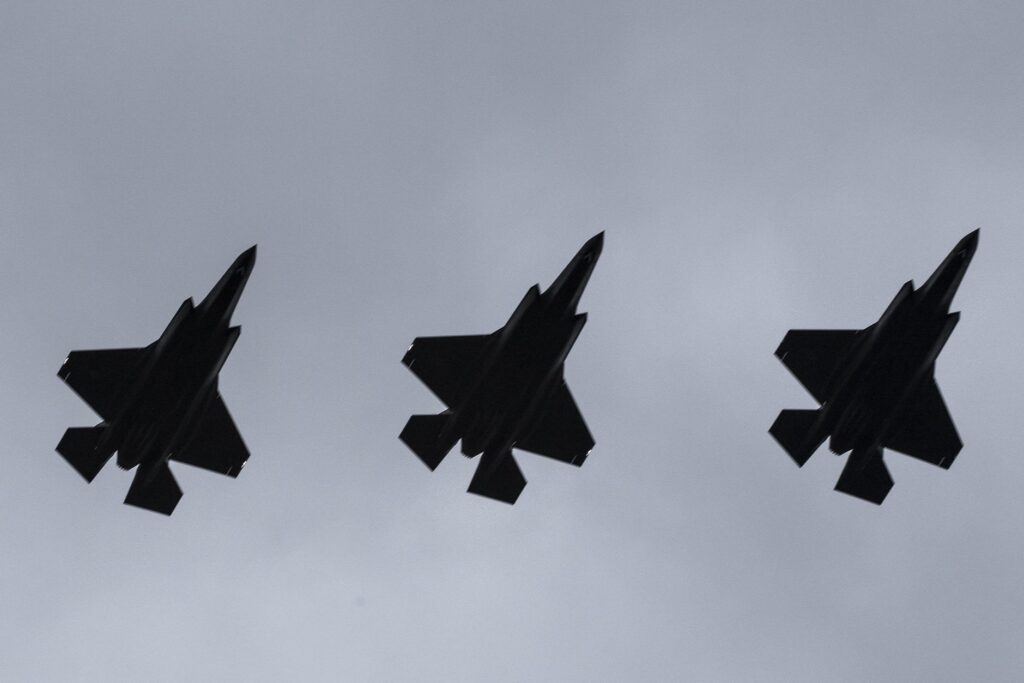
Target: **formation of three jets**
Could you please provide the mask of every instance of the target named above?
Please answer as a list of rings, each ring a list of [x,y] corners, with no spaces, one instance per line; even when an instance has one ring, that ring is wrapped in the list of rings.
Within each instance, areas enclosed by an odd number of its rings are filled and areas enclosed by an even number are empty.
[[[563,378],[564,361],[587,320],[576,308],[604,245],[602,232],[588,241],[546,291],[531,287],[504,326],[488,335],[416,338],[402,361],[448,406],[440,415],[412,415],[399,437],[433,471],[458,441],[467,457],[482,455],[468,491],[513,504],[527,483],[511,453],[513,447],[581,466],[595,443]],[[893,485],[880,455],[884,446],[948,468],[962,446],[933,379],[934,361],[959,318],[948,308],[975,250],[978,231],[966,236],[919,290],[906,283],[878,322],[863,330],[790,330],[776,353],[822,406],[817,410],[783,410],[769,431],[800,466],[831,435],[830,447],[836,454],[852,451],[836,489],[879,504]],[[250,455],[217,389],[218,374],[240,333],[229,321],[255,263],[255,246],[239,256],[198,307],[186,299],[160,338],[145,348],[71,352],[58,374],[104,419],[96,427],[68,428],[56,450],[89,482],[116,452],[119,467],[137,470],[124,503],[170,515],[182,494],[167,465],[170,459],[236,477]]]

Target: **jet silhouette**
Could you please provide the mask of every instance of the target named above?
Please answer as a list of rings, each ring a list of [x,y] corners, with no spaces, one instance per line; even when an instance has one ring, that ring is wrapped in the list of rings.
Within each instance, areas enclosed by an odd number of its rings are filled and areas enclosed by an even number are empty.
[[[905,283],[877,322],[862,330],[789,330],[775,354],[822,406],[816,410],[782,410],[769,432],[801,467],[830,434],[829,448],[837,455],[853,450],[834,489],[880,505],[894,483],[881,457],[885,447],[948,469],[963,446],[934,379],[934,362],[959,320],[959,313],[949,313],[950,305],[978,245],[978,229],[963,238],[923,285],[915,291],[912,280]]]
[[[603,232],[587,241],[549,288],[541,294],[538,284],[530,288],[506,324],[490,335],[416,338],[402,360],[449,408],[438,415],[413,415],[399,436],[432,471],[460,439],[466,457],[483,454],[467,491],[513,504],[527,483],[511,453],[513,447],[580,466],[595,444],[563,378],[564,361],[586,321],[586,314],[576,314],[577,305],[603,247]]]
[[[182,494],[167,464],[170,459],[236,477],[250,455],[218,391],[218,374],[240,334],[240,327],[230,327],[230,319],[255,263],[256,246],[240,255],[197,308],[191,298],[184,301],[159,339],[144,348],[72,351],[57,374],[104,419],[97,426],[68,428],[56,450],[90,483],[116,450],[118,465],[125,470],[138,467],[124,503],[171,515]]]

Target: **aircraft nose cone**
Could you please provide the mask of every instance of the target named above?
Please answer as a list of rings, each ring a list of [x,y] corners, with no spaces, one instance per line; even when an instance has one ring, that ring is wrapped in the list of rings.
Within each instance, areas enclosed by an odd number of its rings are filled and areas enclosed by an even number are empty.
[[[591,256],[594,261],[601,253],[603,247],[604,231],[602,231],[587,241],[583,247],[583,251]]]
[[[976,229],[961,239],[950,254],[964,267],[971,261],[977,248],[979,234],[980,230]]]
[[[257,245],[254,245],[245,251],[236,259],[235,266],[237,268],[242,268],[247,270],[251,270],[255,263],[257,249]]]
[[[980,229],[976,229],[963,238],[958,245],[959,249],[973,253],[977,246],[979,238]]]

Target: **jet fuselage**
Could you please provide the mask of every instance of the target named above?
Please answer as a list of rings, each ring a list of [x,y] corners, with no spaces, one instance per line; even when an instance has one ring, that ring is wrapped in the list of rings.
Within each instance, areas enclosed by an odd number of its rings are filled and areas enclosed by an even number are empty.
[[[854,449],[866,449],[881,446],[908,398],[915,393],[922,381],[932,376],[935,361],[959,320],[959,313],[949,314],[949,306],[969,264],[977,244],[977,230],[961,241],[922,287],[915,291],[911,282],[905,284],[877,323],[863,331],[847,355],[844,371],[838,374],[828,392],[829,398],[822,407],[815,432],[822,434],[831,433],[830,449],[838,454]]]
[[[197,308],[190,299],[184,302],[161,337],[148,348],[140,371],[125,395],[121,409],[104,434],[102,447],[109,452],[117,449],[119,467],[129,469],[141,463],[155,463],[166,460],[172,453],[185,447],[194,433],[207,405],[216,392],[218,375],[240,333],[240,327],[229,327],[230,319],[255,262],[255,246],[240,256]]]
[[[506,453],[529,430],[546,398],[561,384],[564,361],[586,322],[586,314],[576,314],[576,308],[601,251],[604,237],[602,232],[587,242],[550,287],[542,294],[536,285],[529,290],[504,327],[493,335],[483,353],[478,369],[467,374],[475,383],[464,393],[465,399],[453,409],[454,418],[446,431],[462,437],[462,452],[470,457],[485,452]]]
[[[433,471],[460,439],[462,452],[470,458],[482,454],[467,491],[513,505],[527,483],[511,452],[515,448],[581,467],[595,443],[564,379],[564,361],[588,318],[577,312],[578,303],[603,247],[603,232],[588,240],[546,291],[531,287],[504,326],[490,334],[415,338],[401,361],[447,406],[439,415],[412,415],[398,437]]]
[[[485,450],[507,451],[530,425],[538,409],[561,376],[561,370],[567,355],[586,321],[586,315],[563,315],[564,311],[553,310],[533,289],[523,300],[527,305],[518,319],[510,320],[502,334],[491,341],[477,384],[455,411],[458,432],[462,434],[462,450],[467,455],[475,455]]]

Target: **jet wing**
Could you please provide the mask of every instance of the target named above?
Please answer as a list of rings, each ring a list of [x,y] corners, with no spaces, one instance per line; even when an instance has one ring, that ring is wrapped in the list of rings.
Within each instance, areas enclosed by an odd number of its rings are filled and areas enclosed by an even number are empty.
[[[507,451],[499,455],[489,451],[485,451],[467,490],[472,493],[511,504],[515,503],[526,484],[526,480],[511,453]]]
[[[881,448],[873,447],[867,450],[853,449],[834,489],[876,504],[880,506],[893,486],[893,481],[882,458]]]
[[[415,374],[448,406],[458,404],[460,383],[466,371],[481,355],[488,341],[494,335],[468,335],[464,336],[424,337],[416,338],[401,361]]]
[[[173,460],[236,478],[250,455],[219,393],[217,393],[212,399],[203,416],[194,435],[183,450],[170,456]]]
[[[775,354],[820,404],[828,399],[825,394],[829,381],[852,344],[855,337],[860,333],[856,330],[789,330]]]
[[[58,376],[62,379],[105,420],[113,419],[120,395],[130,383],[146,352],[147,348],[125,348],[100,350],[72,351],[58,372]]]
[[[595,443],[575,403],[566,383],[562,381],[543,407],[536,425],[526,438],[521,439],[515,444],[517,448],[579,466],[582,465]]]
[[[907,404],[890,435],[886,439],[885,447],[948,469],[961,449],[962,444],[934,378],[930,378],[908,399]]]
[[[148,463],[139,466],[124,502],[126,504],[136,506],[166,515],[171,515],[182,495],[182,492],[166,463],[162,462],[157,464]]]

